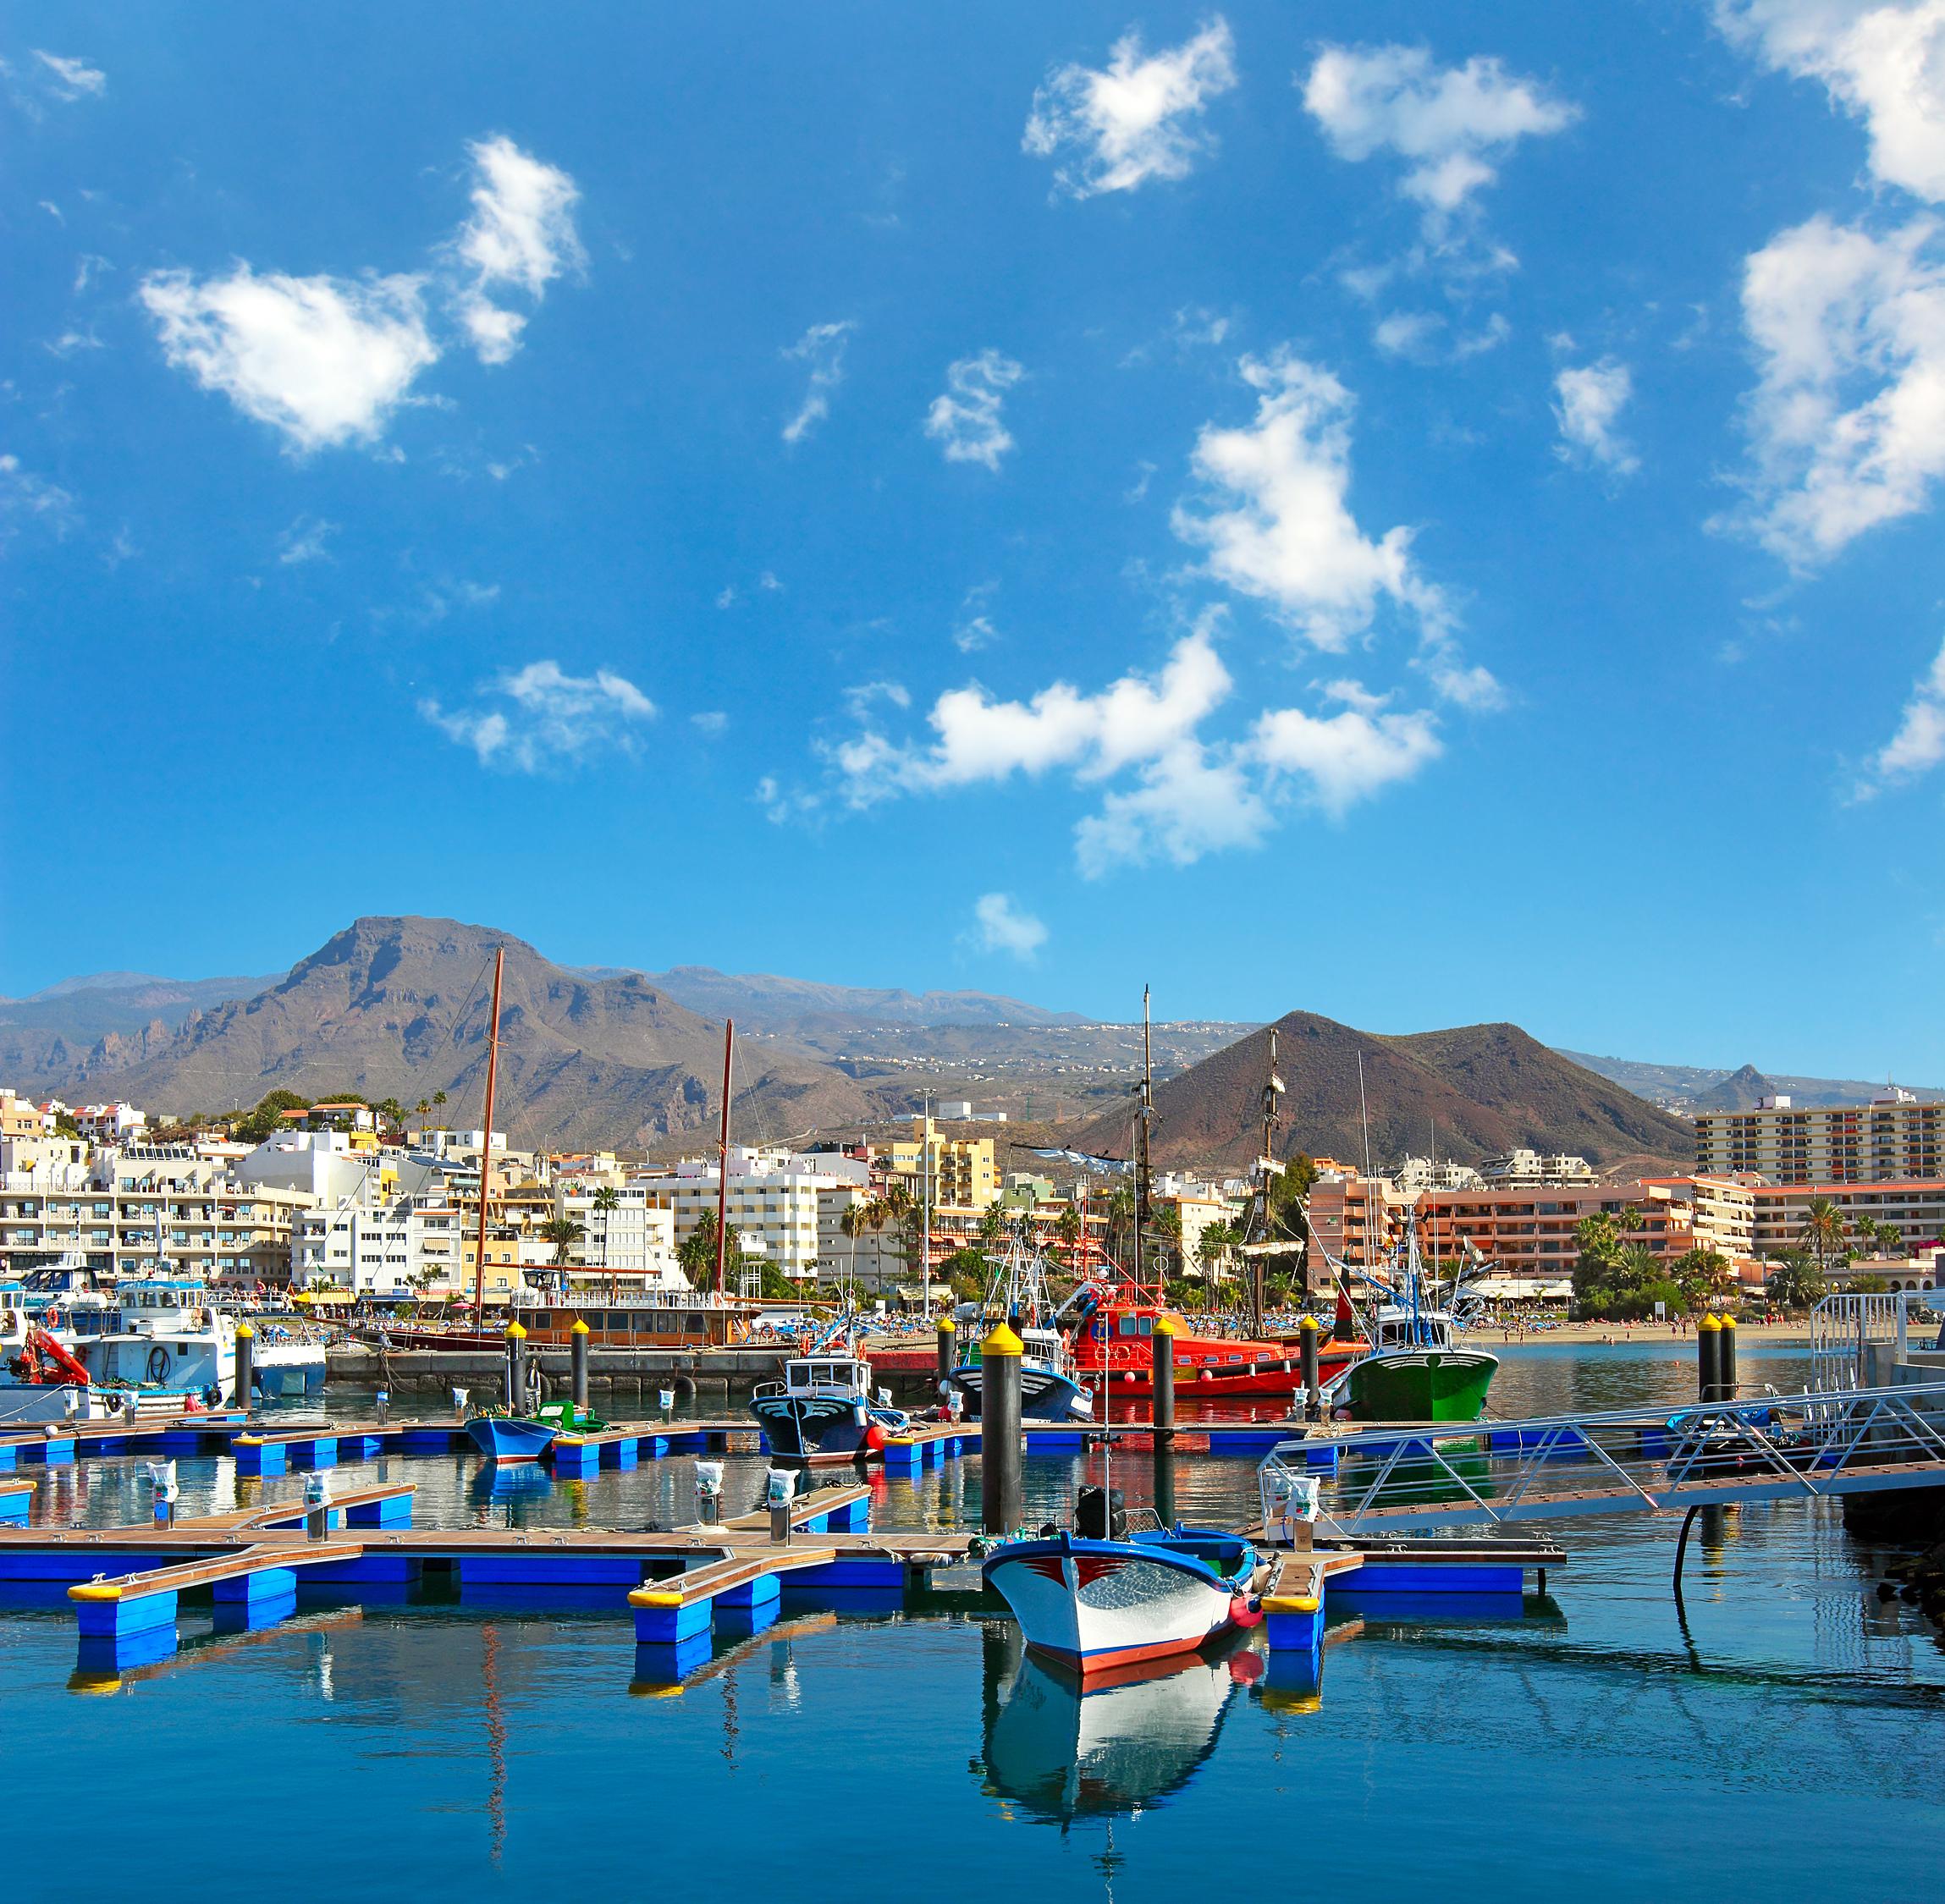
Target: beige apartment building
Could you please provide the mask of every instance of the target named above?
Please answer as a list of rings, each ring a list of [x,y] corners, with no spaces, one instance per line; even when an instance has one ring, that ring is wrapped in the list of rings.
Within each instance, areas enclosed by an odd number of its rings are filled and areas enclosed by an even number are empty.
[[[1822,1182],[1766,1183],[1751,1175],[1698,1176],[1670,1181],[1672,1194],[1691,1199],[1696,1241],[1733,1257],[1773,1257],[1803,1246],[1803,1232],[1811,1200],[1823,1197],[1837,1206],[1849,1224],[1863,1219],[1896,1228],[1908,1253],[1945,1237],[1945,1179],[1854,1183]]]
[[[916,1200],[923,1195],[928,1151],[930,1155],[931,1201],[935,1208],[960,1208],[982,1211],[998,1201],[1000,1193],[993,1140],[943,1136],[930,1120],[914,1118],[912,1139],[891,1142],[883,1153],[887,1175],[902,1179]]]
[[[1778,1184],[1822,1186],[1935,1179],[1945,1175],[1945,1103],[1919,1102],[1906,1092],[1866,1105],[1795,1107],[1788,1097],[1778,1096],[1747,1112],[1698,1112],[1694,1117],[1697,1175],[1721,1177],[1753,1171]]]

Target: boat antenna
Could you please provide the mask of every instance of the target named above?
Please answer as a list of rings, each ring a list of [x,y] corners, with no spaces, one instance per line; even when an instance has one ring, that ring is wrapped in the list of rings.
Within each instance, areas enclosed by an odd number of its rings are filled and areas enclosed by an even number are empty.
[[[715,1290],[719,1298],[725,1294],[726,1263],[726,1220],[727,1156],[730,1127],[732,1054],[733,1051],[733,1020],[725,1020],[724,1070],[719,1140],[719,1189],[716,1241]]]
[[[1268,1072],[1262,1094],[1263,1139],[1259,1169],[1261,1182],[1261,1228],[1258,1241],[1266,1247],[1271,1239],[1271,1186],[1276,1133],[1281,1117],[1281,1099],[1286,1090],[1277,1068],[1277,1028],[1273,1023],[1269,1029]],[[1265,1257],[1260,1255],[1250,1260],[1248,1267],[1253,1334],[1261,1333],[1265,1301]]]
[[[1368,1111],[1361,1048],[1357,1054],[1360,1103],[1360,1113],[1363,1132],[1364,1175],[1368,1183],[1371,1176],[1371,1169]]]
[[[482,1337],[485,1334],[484,1290],[488,1208],[492,1164],[491,1156],[497,1086],[497,1070],[504,953],[504,944],[496,948],[493,981],[490,1010],[488,1061],[479,1186],[479,1215],[477,1243],[475,1304],[476,1326]]]
[[[1149,1130],[1153,1112],[1152,1053],[1149,988],[1143,985],[1143,1064],[1136,1134],[1135,1279],[1138,1290],[1146,1290],[1145,1237],[1151,1220],[1152,1176]]]

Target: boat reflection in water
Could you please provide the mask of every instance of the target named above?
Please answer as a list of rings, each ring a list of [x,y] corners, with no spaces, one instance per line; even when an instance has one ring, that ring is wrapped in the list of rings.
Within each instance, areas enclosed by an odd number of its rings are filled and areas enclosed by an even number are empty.
[[[1265,1659],[1238,1634],[1197,1653],[1080,1676],[1027,1651],[1014,1623],[995,1621],[984,1632],[984,1774],[986,1788],[1038,1819],[1065,1825],[1077,1819],[1127,1814],[1162,1802],[1187,1786],[1214,1750],[1226,1714],[1238,1689],[1260,1676]]]

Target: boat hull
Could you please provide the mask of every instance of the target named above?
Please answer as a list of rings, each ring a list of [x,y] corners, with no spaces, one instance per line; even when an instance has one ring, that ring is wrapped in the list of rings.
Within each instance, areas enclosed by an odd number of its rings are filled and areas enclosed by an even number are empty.
[[[871,1416],[863,1402],[827,1396],[784,1396],[760,1398],[751,1405],[753,1415],[764,1431],[771,1453],[788,1458],[809,1459],[819,1456],[854,1456],[865,1449]]]
[[[1023,1419],[1048,1422],[1093,1419],[1092,1396],[1077,1383],[1058,1371],[1023,1361],[1021,1368],[1021,1411]],[[983,1394],[981,1366],[969,1362],[954,1369],[949,1379],[955,1390],[965,1397],[968,1417],[979,1417]]]
[[[1223,1400],[1241,1397],[1292,1397],[1303,1392],[1300,1356],[1294,1351],[1237,1364],[1194,1363],[1179,1350],[1175,1373],[1176,1395],[1180,1401]],[[1114,1396],[1125,1399],[1153,1392],[1152,1362],[1125,1365],[1117,1361],[1111,1375]],[[1320,1383],[1327,1383],[1364,1354],[1362,1344],[1354,1346],[1336,1345],[1320,1352]],[[1083,1356],[1078,1367],[1082,1379],[1099,1390],[1103,1374],[1098,1362],[1091,1367]]]
[[[1360,1360],[1347,1372],[1340,1403],[1353,1420],[1396,1422],[1472,1421],[1480,1417],[1498,1362],[1496,1357],[1477,1351],[1425,1349],[1383,1351]]]
[[[466,1423],[468,1435],[480,1452],[496,1463],[532,1461],[546,1453],[559,1433],[555,1424],[528,1419],[477,1417]]]
[[[1209,1567],[1157,1545],[1062,1537],[1006,1543],[989,1556],[983,1567],[985,1582],[1007,1599],[1029,1648],[1077,1672],[1088,1674],[1192,1652],[1231,1624],[1247,1610],[1237,1581],[1221,1577]]]

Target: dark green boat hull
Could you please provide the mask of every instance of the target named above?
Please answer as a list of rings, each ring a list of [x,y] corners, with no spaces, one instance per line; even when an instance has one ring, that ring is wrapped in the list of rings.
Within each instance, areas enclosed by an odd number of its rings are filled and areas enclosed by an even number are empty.
[[[1476,1350],[1391,1350],[1353,1362],[1345,1375],[1345,1405],[1353,1420],[1374,1422],[1475,1421],[1483,1413],[1489,1388],[1498,1365],[1497,1358]]]

